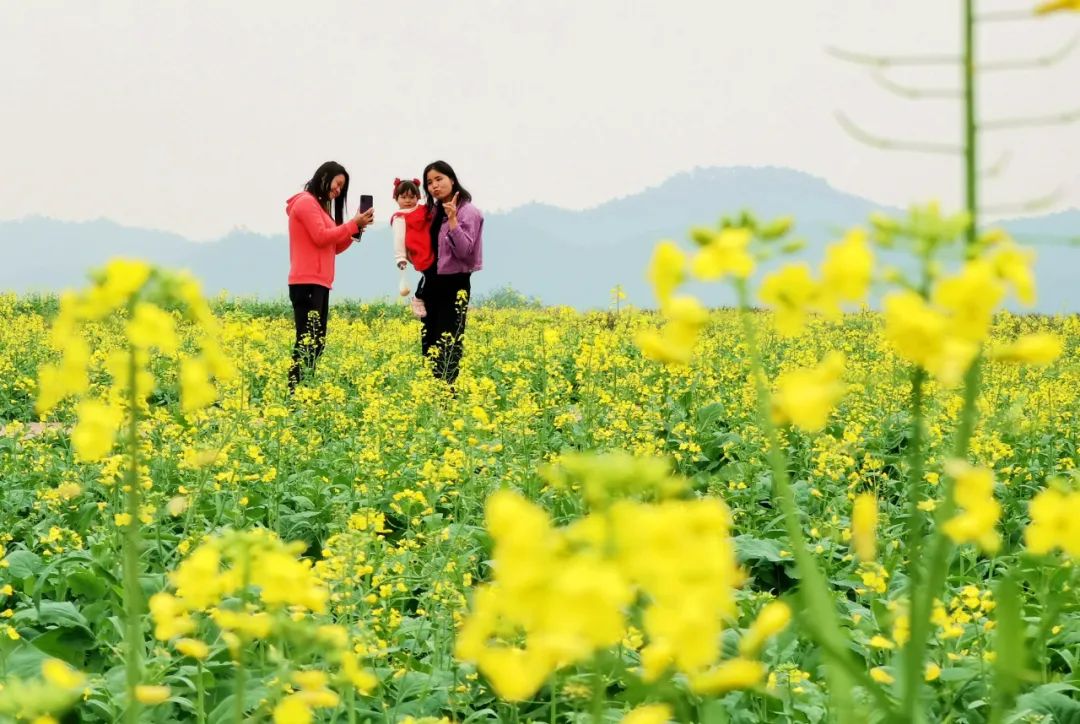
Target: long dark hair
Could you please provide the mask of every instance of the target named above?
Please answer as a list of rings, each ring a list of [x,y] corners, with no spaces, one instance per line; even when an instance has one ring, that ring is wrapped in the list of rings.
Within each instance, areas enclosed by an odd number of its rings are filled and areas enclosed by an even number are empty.
[[[319,202],[322,207],[328,210],[330,201],[329,192],[334,178],[339,175],[343,175],[345,180],[340,193],[334,201],[334,219],[336,224],[342,224],[344,219],[344,213],[349,185],[349,174],[342,165],[334,161],[327,161],[318,167],[313,176],[304,186],[304,190],[310,192]]]
[[[471,195],[460,183],[456,174],[450,165],[446,161],[438,160],[427,165],[421,177],[424,188],[427,212],[430,216],[434,210],[436,201],[427,190],[428,179],[427,178],[429,172],[434,170],[450,178],[452,182],[451,199],[456,192],[458,196],[459,201],[469,202],[473,199]]]

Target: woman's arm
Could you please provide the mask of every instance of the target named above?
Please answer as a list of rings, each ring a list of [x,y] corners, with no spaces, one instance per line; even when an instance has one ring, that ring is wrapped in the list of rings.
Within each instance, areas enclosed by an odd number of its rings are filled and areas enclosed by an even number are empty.
[[[316,247],[338,246],[345,242],[351,243],[351,237],[359,231],[359,225],[355,219],[351,220],[340,225],[335,225],[313,196],[305,200],[299,200],[293,208],[293,213],[308,234]],[[339,252],[349,247],[347,243]]]
[[[457,226],[448,228],[448,233],[452,254],[456,257],[463,260],[470,260],[474,258],[477,245],[479,244],[482,236],[483,216],[476,208],[469,205],[459,209],[457,213]]]
[[[351,236],[344,241],[338,242],[335,246],[335,250],[336,254],[340,254],[346,250],[351,246],[354,241],[358,241],[361,239],[359,237],[355,238],[355,239]]]

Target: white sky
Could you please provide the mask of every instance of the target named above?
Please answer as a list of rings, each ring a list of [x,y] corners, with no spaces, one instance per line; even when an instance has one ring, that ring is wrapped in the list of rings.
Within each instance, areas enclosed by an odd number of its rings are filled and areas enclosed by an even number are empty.
[[[533,200],[578,209],[638,191],[698,165],[785,165],[823,176],[839,188],[895,205],[932,197],[959,202],[959,160],[891,153],[860,146],[841,131],[833,115],[838,108],[871,130],[917,139],[959,140],[957,104],[940,100],[904,101],[881,90],[868,73],[827,56],[829,44],[882,52],[956,51],[961,0],[456,0],[444,2],[209,0],[0,0],[0,220],[38,214],[72,220],[107,217],[124,224],[172,230],[197,239],[214,238],[239,225],[263,232],[284,231],[283,201],[326,159],[340,160],[352,173],[351,202],[372,191],[382,220],[390,213],[389,187],[394,176],[418,175],[426,161],[448,159],[484,210],[506,209]],[[1065,188],[1056,208],[1080,206],[1080,126],[994,135],[987,156],[1011,147],[1014,158],[1007,177],[986,187],[988,204]],[[988,116],[1080,108],[1080,52],[1055,70],[991,75],[984,86],[982,110]],[[1032,22],[987,26],[980,37],[984,60],[1053,51],[1080,30],[1080,16],[1056,16]],[[915,69],[893,77],[939,87],[956,87],[958,71]],[[1035,0],[979,0],[986,10],[1031,7]]]

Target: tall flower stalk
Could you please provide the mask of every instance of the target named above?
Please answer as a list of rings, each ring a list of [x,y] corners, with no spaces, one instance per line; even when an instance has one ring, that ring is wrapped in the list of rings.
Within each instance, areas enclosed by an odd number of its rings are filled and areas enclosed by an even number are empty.
[[[77,398],[77,421],[71,435],[77,462],[94,462],[110,454],[119,439],[127,459],[122,513],[115,515],[115,522],[122,530],[123,649],[126,701],[124,720],[130,724],[138,722],[141,705],[136,693],[143,680],[145,606],[140,582],[141,556],[142,489],[139,429],[141,407],[154,382],[148,367],[152,350],[180,358],[181,411],[192,415],[216,400],[218,392],[211,379],[228,380],[235,373],[218,345],[216,324],[196,282],[188,276],[160,271],[141,261],[117,259],[93,275],[93,283],[81,293],[65,296],[49,339],[62,358],[58,363],[44,365],[39,372],[37,411],[45,416],[67,397]],[[83,330],[87,324],[111,321],[124,326],[125,348],[107,361],[113,384],[106,390],[91,390],[89,370],[91,358]],[[198,355],[181,354],[175,316],[171,310],[178,310],[193,326]]]
[[[140,706],[135,690],[142,680],[142,659],[144,640],[142,628],[143,620],[143,597],[140,584],[140,528],[141,483],[139,479],[139,451],[138,432],[139,414],[138,381],[139,370],[135,346],[129,344],[128,355],[128,427],[125,441],[128,458],[128,465],[125,479],[127,524],[124,529],[123,578],[125,629],[125,676],[127,699],[125,721],[129,724],[136,724],[139,717]],[[134,305],[129,303],[129,310],[133,311]]]

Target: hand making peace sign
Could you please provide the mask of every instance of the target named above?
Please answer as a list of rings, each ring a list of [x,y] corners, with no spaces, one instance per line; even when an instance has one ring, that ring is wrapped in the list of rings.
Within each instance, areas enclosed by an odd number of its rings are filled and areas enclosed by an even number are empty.
[[[452,199],[443,202],[443,208],[448,220],[450,228],[457,228],[457,209],[458,193],[455,193]]]

